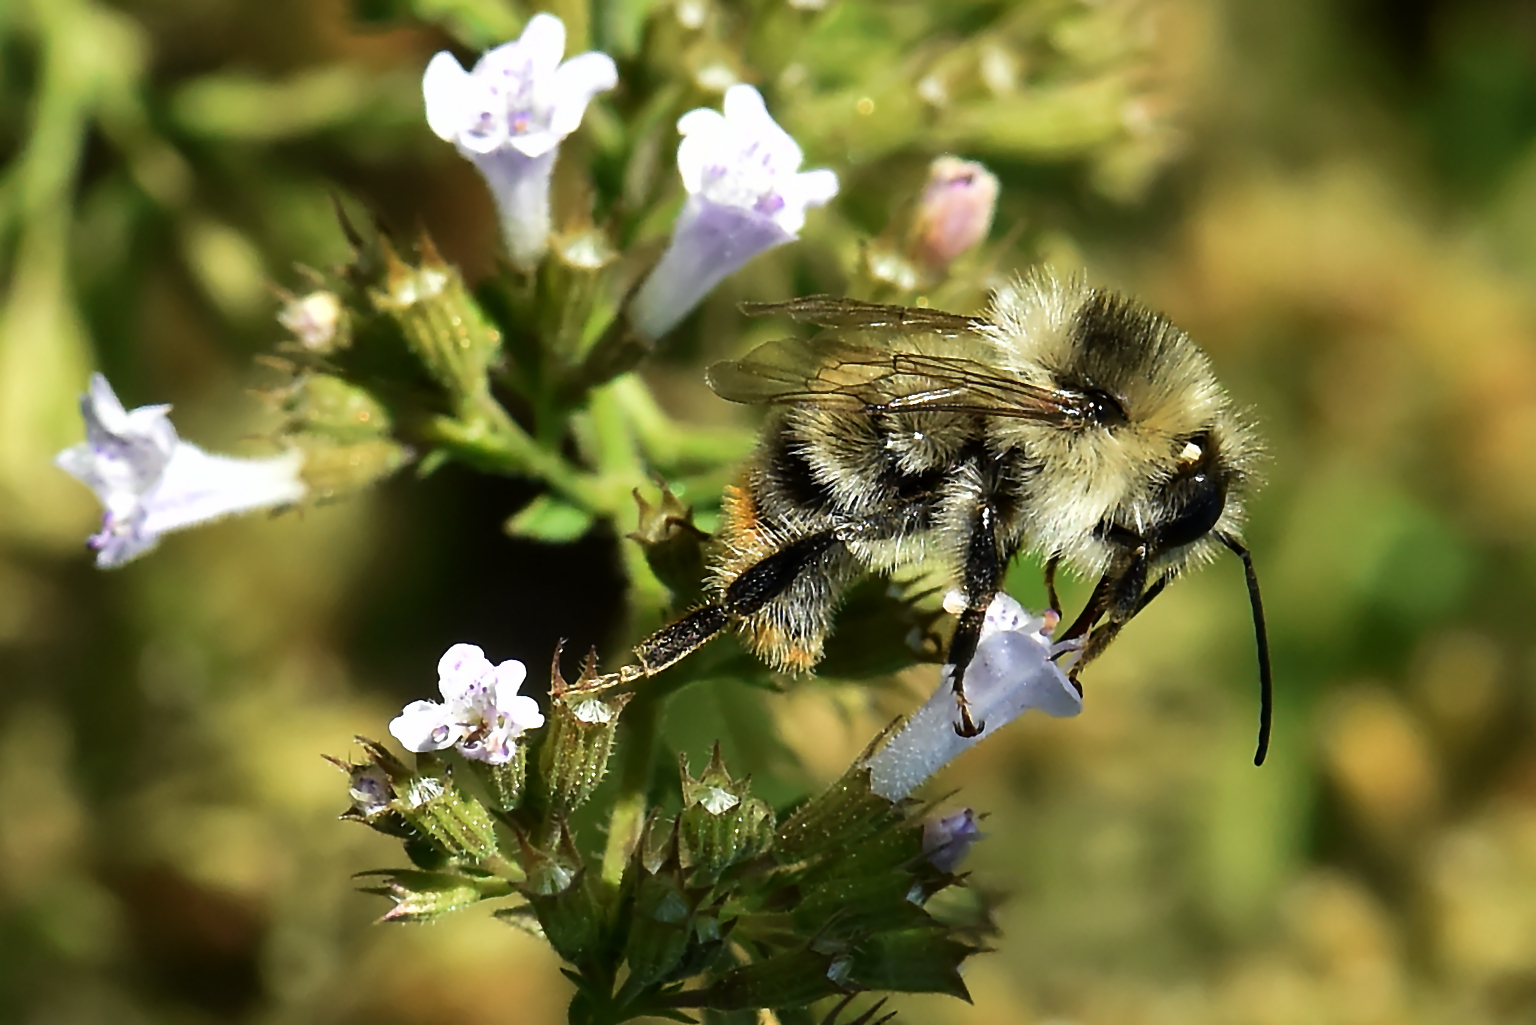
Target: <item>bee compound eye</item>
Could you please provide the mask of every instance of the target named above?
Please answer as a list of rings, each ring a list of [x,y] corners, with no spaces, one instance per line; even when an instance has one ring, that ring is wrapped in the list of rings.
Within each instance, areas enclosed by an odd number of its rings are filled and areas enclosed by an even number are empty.
[[[1174,517],[1160,528],[1157,535],[1159,546],[1165,550],[1189,544],[1206,535],[1219,521],[1225,506],[1225,490],[1209,473],[1197,473],[1176,482],[1170,490],[1169,498],[1177,511]]]

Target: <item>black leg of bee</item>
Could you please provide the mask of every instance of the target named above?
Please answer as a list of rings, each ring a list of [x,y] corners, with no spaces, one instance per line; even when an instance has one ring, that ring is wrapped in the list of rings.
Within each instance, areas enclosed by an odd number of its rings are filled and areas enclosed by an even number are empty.
[[[1079,615],[1065,631],[1057,635],[1057,639],[1061,641],[1074,640],[1085,635],[1105,614],[1112,585],[1114,581],[1107,573],[1096,585]]]
[[[1151,603],[1164,590],[1170,578],[1165,575],[1155,580],[1143,593],[1129,615],[1122,619],[1110,619],[1092,631],[1078,661],[1074,664],[1070,675],[1075,684],[1078,674],[1085,665],[1100,655],[1115,638],[1123,627],[1127,623]]]
[[[1059,556],[1053,555],[1047,561],[1044,568],[1045,585],[1050,609],[1059,614],[1062,608],[1055,584],[1055,579],[1060,560]]]
[[[970,540],[963,572],[967,607],[962,611],[950,648],[947,661],[955,668],[952,683],[959,719],[954,728],[961,737],[977,736],[985,727],[985,723],[974,721],[964,690],[964,675],[976,652],[987,608],[1000,589],[1006,564],[998,545],[996,512],[988,503],[978,509]]]
[[[674,664],[713,638],[735,617],[750,616],[785,591],[803,571],[840,541],[835,532],[827,531],[802,538],[758,562],[740,574],[726,589],[720,601],[702,607],[658,631],[636,648],[636,654],[645,675],[650,676]]]

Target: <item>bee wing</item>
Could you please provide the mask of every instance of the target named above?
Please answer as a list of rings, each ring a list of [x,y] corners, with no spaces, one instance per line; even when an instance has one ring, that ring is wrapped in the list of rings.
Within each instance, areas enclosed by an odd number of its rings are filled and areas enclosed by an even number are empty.
[[[812,340],[786,339],[763,344],[740,360],[717,363],[705,372],[710,387],[724,399],[746,403],[811,406],[868,413],[922,411],[967,412],[1035,420],[1064,426],[1080,422],[1093,413],[1088,397],[1075,391],[1045,388],[1025,383],[974,360],[874,348],[823,336]],[[955,321],[966,319],[944,314]]]
[[[846,329],[879,329],[947,335],[956,335],[972,331],[983,323],[980,319],[926,308],[871,303],[847,298],[824,295],[814,295],[778,303],[745,302],[740,305],[742,311],[751,316],[784,314],[798,321],[825,327]]]

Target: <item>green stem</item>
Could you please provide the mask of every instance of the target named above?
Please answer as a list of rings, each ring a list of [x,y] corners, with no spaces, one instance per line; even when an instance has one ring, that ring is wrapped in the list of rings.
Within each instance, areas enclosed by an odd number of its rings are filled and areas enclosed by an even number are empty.
[[[656,691],[647,688],[639,690],[626,708],[620,720],[621,735],[619,749],[622,762],[619,793],[613,807],[601,872],[602,885],[610,895],[617,891],[635,846],[640,842],[658,740],[663,699]]]
[[[541,479],[562,496],[590,512],[600,513],[607,511],[601,499],[601,489],[594,487],[591,477],[574,467],[556,452],[540,445],[530,436],[488,395],[484,401],[476,404],[465,419],[436,415],[426,424],[426,432],[431,440],[452,450],[455,456],[472,465],[497,472],[529,475]]]

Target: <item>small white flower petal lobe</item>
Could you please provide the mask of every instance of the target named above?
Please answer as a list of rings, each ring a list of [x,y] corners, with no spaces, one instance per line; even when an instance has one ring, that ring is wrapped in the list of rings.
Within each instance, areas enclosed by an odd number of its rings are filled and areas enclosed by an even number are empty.
[[[752,86],[738,83],[726,91],[722,105],[725,119],[740,142],[751,144],[753,149],[776,170],[795,171],[803,160],[803,154],[797,143],[769,114],[761,94]]]
[[[818,169],[795,175],[793,180],[799,201],[804,205],[815,206],[823,205],[833,199],[839,192],[839,181],[835,172],[829,169]]]
[[[506,146],[532,161],[549,154],[559,146],[562,138],[554,133],[542,131],[540,132],[509,136]]]
[[[389,725],[389,731],[407,750],[418,753],[442,750],[455,744],[465,736],[465,728],[452,720],[446,707],[436,702],[420,700],[409,703]]]
[[[471,102],[470,76],[451,53],[441,51],[432,58],[425,71],[422,82],[426,116],[430,128],[438,137],[447,141],[456,141],[469,122],[465,109]]]
[[[596,52],[589,52],[577,56],[561,65],[554,73],[550,91],[553,97],[553,108],[550,114],[548,131],[562,138],[574,132],[580,124],[589,103],[597,93],[610,90],[616,86],[618,79],[616,66],[609,56]]]
[[[522,683],[526,679],[527,671],[523,663],[515,659],[504,661],[494,667],[498,693],[506,693],[510,696],[516,694]]]
[[[711,108],[697,108],[682,115],[677,122],[677,131],[685,137],[701,135],[707,136],[724,131],[726,124],[724,115]]]
[[[987,609],[983,623],[982,634],[983,639],[996,632],[1027,630],[1036,622],[1017,600],[1006,594],[998,594]]]
[[[546,13],[538,13],[531,18],[515,45],[519,48],[522,59],[526,61],[532,77],[536,80],[553,74],[563,57],[566,44],[566,31],[562,21],[556,16]]]
[[[127,413],[105,376],[98,372],[92,374],[89,382],[87,394],[82,397],[82,408],[87,422],[94,421],[107,431],[116,434],[122,434],[127,429]]]
[[[461,127],[455,139],[461,154],[472,157],[495,153],[508,143],[511,133],[506,97],[486,77],[475,75],[470,78],[465,88]]]
[[[545,718],[534,699],[528,696],[518,695],[506,702],[498,705],[499,710],[507,717],[517,734],[544,726]]]
[[[116,569],[158,547],[159,536],[143,532],[142,523],[127,519],[113,518],[109,512],[104,522],[102,530],[88,540],[89,546],[97,550],[95,564],[98,569]]]
[[[459,643],[450,647],[441,658],[438,666],[439,686],[445,700],[451,703],[461,701],[475,690],[482,676],[494,671],[480,647],[465,643]]]

